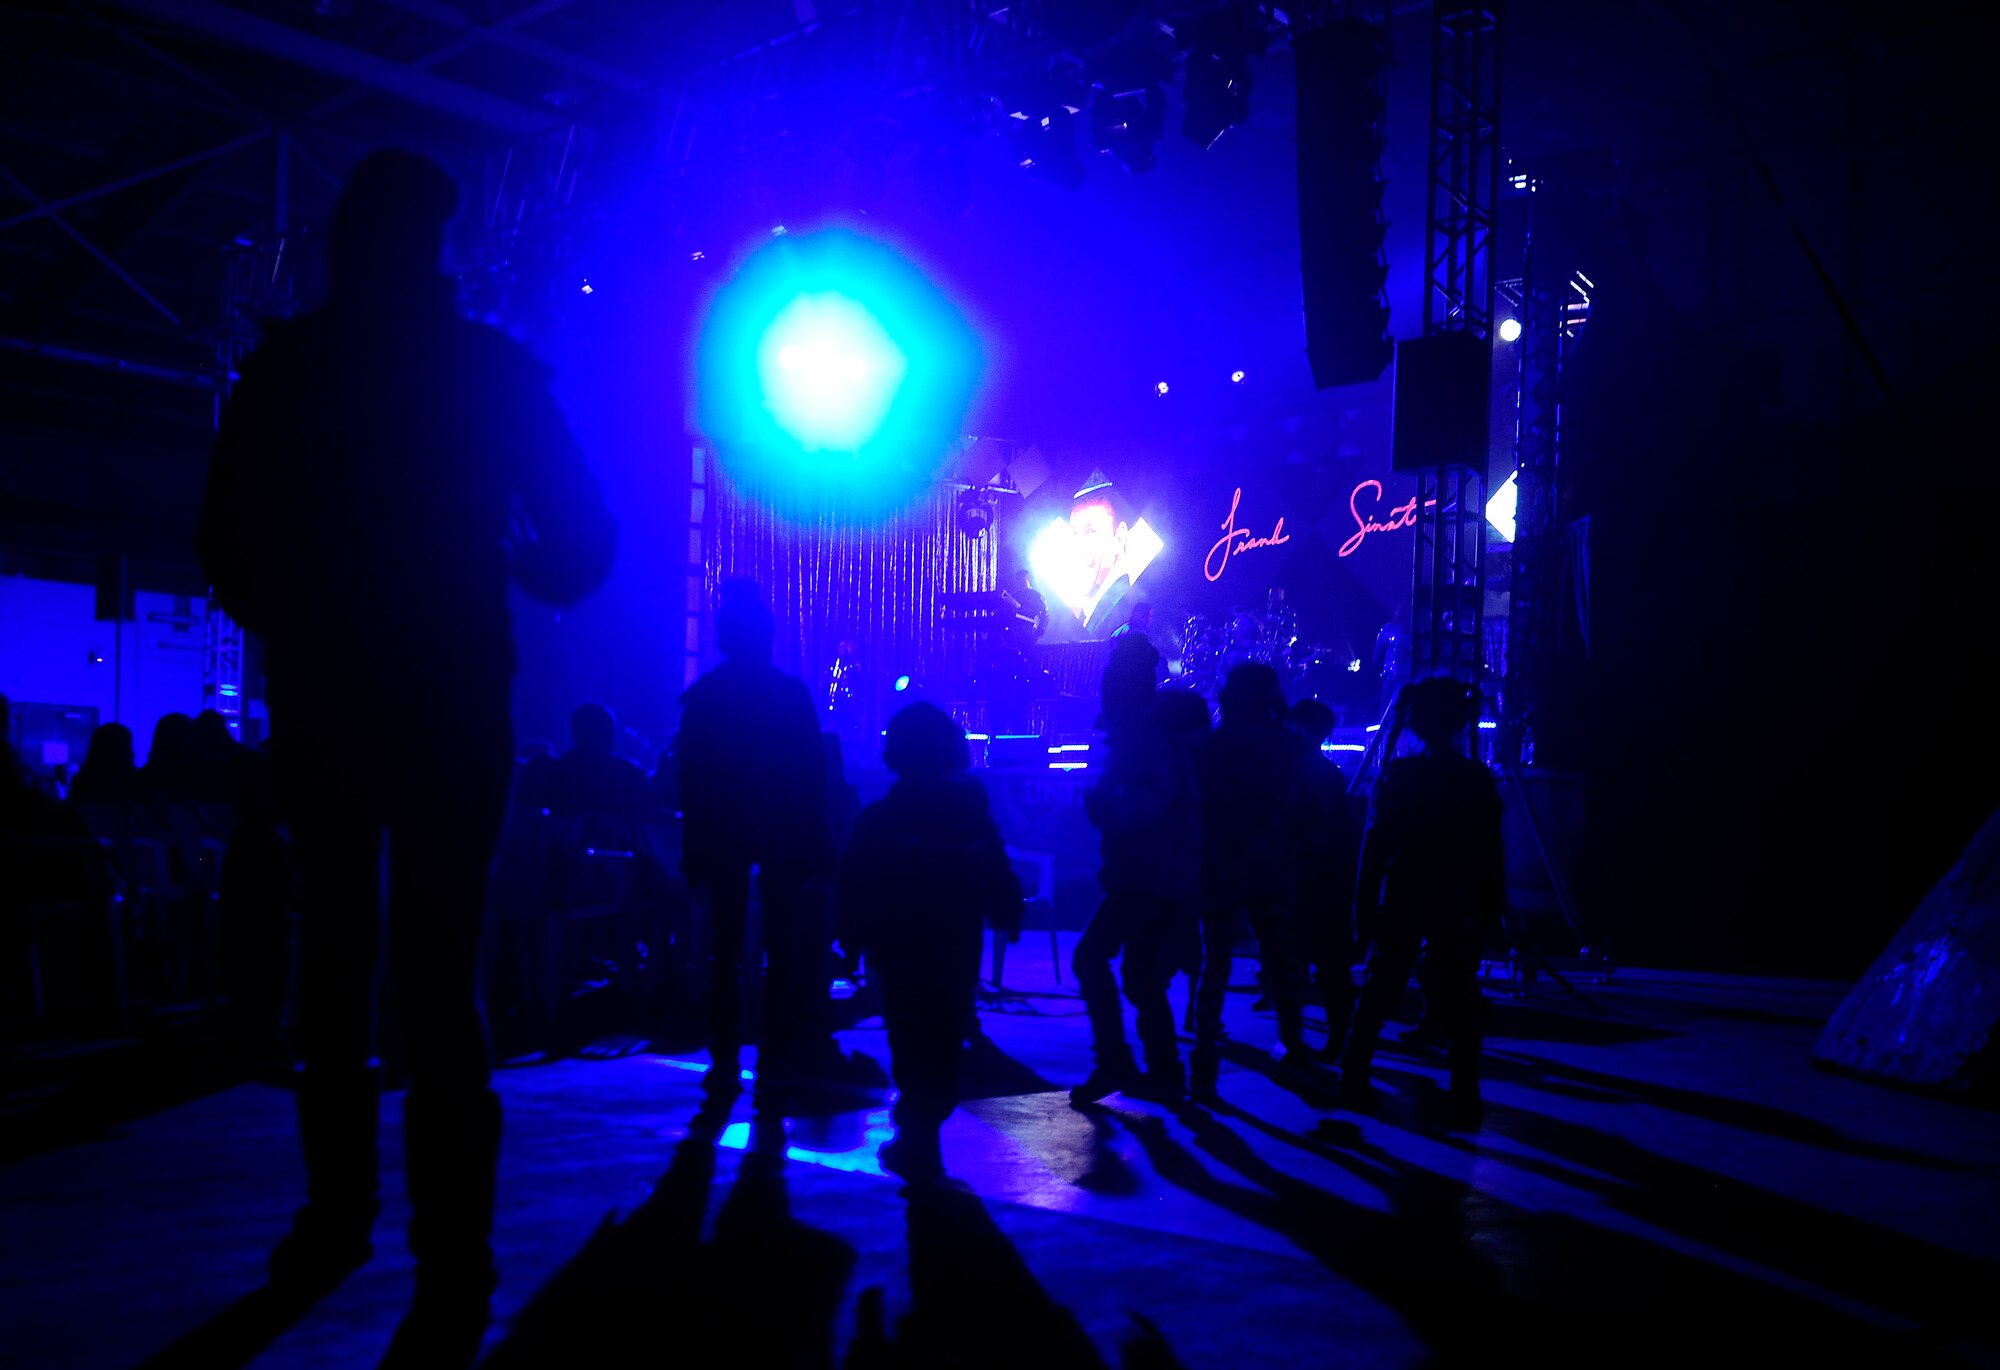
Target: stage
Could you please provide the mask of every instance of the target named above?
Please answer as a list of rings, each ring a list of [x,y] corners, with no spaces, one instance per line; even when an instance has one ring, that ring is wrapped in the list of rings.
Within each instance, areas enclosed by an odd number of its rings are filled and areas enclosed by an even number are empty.
[[[503,1070],[508,1119],[496,1240],[503,1272],[491,1364],[593,1364],[592,1348],[623,1347],[618,1363],[1114,1364],[1147,1323],[1185,1366],[1403,1366],[1472,1358],[1605,1365],[1693,1347],[1715,1363],[2000,1363],[1988,1306],[2000,1255],[2000,1115],[1812,1071],[1805,1052],[1844,985],[1628,971],[1588,993],[1598,1012],[1554,992],[1494,1001],[1486,1126],[1475,1136],[1445,1133],[1427,1121],[1439,1063],[1389,1049],[1381,1065],[1389,1099],[1379,1120],[1323,1113],[1312,1082],[1270,1076],[1271,1018],[1251,1012],[1250,963],[1238,962],[1221,1108],[1171,1111],[1118,1097],[1079,1113],[1060,1091],[1086,1072],[1082,1006],[1051,978],[1047,938],[1030,934],[1008,958],[1009,997],[988,1008],[972,1099],[945,1129],[946,1162],[968,1190],[909,1203],[877,1166],[882,1100],[793,1126],[786,1150],[755,1153],[747,1100],[712,1145],[691,1133],[703,1061],[648,1053]],[[131,1365],[174,1347],[179,1365],[251,1364],[264,1310],[247,1301],[301,1185],[288,1097],[276,1088],[244,1084],[137,1116],[0,1168],[10,1236],[0,1257],[0,1314],[12,1367]],[[254,1356],[260,1367],[372,1364],[410,1296],[398,1143],[387,1131],[388,1188],[375,1261]],[[879,1026],[843,1033],[848,1048],[885,1058]],[[872,1331],[875,1290],[886,1332],[911,1359],[885,1360]],[[956,1360],[936,1356],[935,1335],[955,1336]]]

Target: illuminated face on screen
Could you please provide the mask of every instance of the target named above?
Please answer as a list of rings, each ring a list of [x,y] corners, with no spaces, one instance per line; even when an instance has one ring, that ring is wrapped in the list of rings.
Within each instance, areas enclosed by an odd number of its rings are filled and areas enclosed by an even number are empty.
[[[1111,500],[1100,495],[1079,498],[1066,519],[1051,520],[1033,540],[1028,553],[1034,579],[1043,591],[1061,602],[1080,621],[1088,621],[1099,603],[1121,586],[1132,586],[1163,549],[1163,542],[1142,518],[1129,524],[1120,518]]]
[[[1114,573],[1124,553],[1130,534],[1129,526],[1118,519],[1115,511],[1108,500],[1079,501],[1072,510],[1068,522],[1073,551],[1080,569],[1089,572],[1089,590],[1100,591]]]

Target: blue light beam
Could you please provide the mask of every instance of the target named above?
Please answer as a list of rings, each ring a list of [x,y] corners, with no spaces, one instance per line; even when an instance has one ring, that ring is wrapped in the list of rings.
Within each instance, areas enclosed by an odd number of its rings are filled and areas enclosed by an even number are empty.
[[[755,250],[716,297],[704,324],[698,352],[698,420],[727,470],[754,478],[767,492],[803,505],[829,494],[851,507],[887,513],[932,480],[960,433],[984,362],[964,315],[925,275],[891,248],[847,230],[825,230],[779,236]]]

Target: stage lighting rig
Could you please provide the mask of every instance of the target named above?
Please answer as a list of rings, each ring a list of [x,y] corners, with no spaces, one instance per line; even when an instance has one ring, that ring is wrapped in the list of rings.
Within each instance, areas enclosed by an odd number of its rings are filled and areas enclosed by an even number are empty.
[[[1187,48],[1183,93],[1186,108],[1181,127],[1183,136],[1204,149],[1211,148],[1229,128],[1247,121],[1252,82],[1249,60],[1264,53],[1266,42],[1255,11],[1250,7],[1234,4],[1200,16],[1183,26],[1179,33]]]
[[[1088,91],[1078,71],[1067,66],[1053,69],[1030,82],[1007,103],[1009,118],[1009,144],[1018,167],[1036,177],[1066,190],[1078,189],[1087,171],[1076,149],[1075,117],[1087,101]]]
[[[1149,171],[1157,162],[1156,144],[1164,129],[1165,109],[1164,82],[1171,79],[1172,63],[1167,52],[1134,47],[1114,51],[1098,68],[1092,90],[1091,117],[1093,141],[1097,151],[1112,157],[1131,174]]]
[[[992,490],[975,488],[964,491],[957,500],[956,523],[960,531],[970,538],[982,537],[993,525],[996,515],[997,497]]]

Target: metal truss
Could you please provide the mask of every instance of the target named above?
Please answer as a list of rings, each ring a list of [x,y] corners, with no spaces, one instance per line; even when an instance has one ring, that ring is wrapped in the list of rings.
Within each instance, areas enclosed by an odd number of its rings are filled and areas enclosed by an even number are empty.
[[[1465,333],[1484,341],[1491,338],[1495,289],[1491,252],[1500,181],[1499,135],[1500,2],[1477,5],[1438,3],[1433,7],[1433,58],[1427,225],[1427,276],[1423,313],[1424,335]],[[1482,466],[1441,466],[1418,471],[1410,653],[1412,680],[1443,674],[1483,686],[1489,673],[1484,615],[1486,582],[1486,479]]]
[[[1557,661],[1563,652],[1568,559],[1567,533],[1562,522],[1561,414],[1564,370],[1572,348],[1588,320],[1593,281],[1577,264],[1576,232],[1584,212],[1583,175],[1549,180],[1519,172],[1508,180],[1525,201],[1528,232],[1522,277],[1500,283],[1500,295],[1515,312],[1521,325],[1514,453],[1516,470],[1515,534],[1511,558],[1500,749],[1508,762],[1528,764],[1533,754],[1525,745],[1537,707],[1546,701]]]
[[[1464,330],[1490,337],[1494,284],[1489,252],[1499,196],[1500,2],[1478,5],[1438,4],[1434,8],[1431,126],[1427,204],[1428,258],[1423,318],[1425,334]]]

